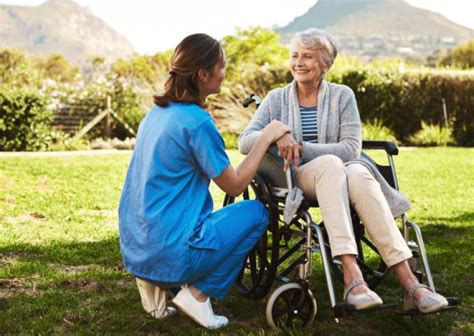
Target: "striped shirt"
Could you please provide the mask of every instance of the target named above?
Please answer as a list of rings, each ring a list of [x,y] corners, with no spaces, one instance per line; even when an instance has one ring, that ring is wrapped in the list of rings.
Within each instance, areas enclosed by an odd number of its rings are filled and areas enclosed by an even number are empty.
[[[300,106],[301,121],[303,137],[303,141],[313,143],[317,143],[318,141],[317,114],[317,106],[310,107],[306,107]]]

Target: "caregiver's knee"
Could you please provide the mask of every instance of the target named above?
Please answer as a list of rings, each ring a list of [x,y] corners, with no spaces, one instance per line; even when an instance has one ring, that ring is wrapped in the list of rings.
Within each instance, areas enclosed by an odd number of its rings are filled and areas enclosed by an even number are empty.
[[[266,230],[269,220],[268,212],[263,203],[257,200],[246,201],[245,213],[243,211],[242,216],[249,219],[253,227],[254,231],[260,232],[263,234]]]

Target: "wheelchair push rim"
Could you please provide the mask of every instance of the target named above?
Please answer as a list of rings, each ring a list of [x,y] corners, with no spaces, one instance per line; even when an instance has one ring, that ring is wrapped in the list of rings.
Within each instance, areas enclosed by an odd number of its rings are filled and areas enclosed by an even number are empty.
[[[249,185],[253,194],[252,196],[247,189],[243,194],[243,199],[248,200],[253,196],[264,204],[269,214],[269,224],[266,232],[259,240],[255,246],[249,253],[241,270],[234,283],[234,287],[241,295],[255,300],[260,299],[267,295],[270,290],[277,271],[277,266],[279,254],[279,243],[280,237],[278,219],[278,207],[269,191],[268,186],[261,177],[257,174]],[[226,195],[223,206],[227,206],[235,202],[235,198]]]

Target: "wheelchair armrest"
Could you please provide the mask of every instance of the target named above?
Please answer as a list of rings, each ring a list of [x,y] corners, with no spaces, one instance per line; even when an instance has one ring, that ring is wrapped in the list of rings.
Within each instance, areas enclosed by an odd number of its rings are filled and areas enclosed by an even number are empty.
[[[381,149],[386,150],[387,154],[394,155],[398,155],[399,151],[397,147],[393,142],[389,141],[369,140],[366,140],[362,141],[362,148],[365,149]]]

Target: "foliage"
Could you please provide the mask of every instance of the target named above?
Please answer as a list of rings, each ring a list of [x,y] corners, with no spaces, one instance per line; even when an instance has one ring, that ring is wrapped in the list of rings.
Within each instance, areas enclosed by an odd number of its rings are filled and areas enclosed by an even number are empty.
[[[472,41],[460,45],[455,48],[446,55],[440,59],[439,64],[443,66],[448,66],[457,67],[463,69],[467,69],[474,68],[474,40],[470,40]]]
[[[90,149],[89,142],[83,138],[77,139],[66,133],[58,129],[51,130],[50,139],[51,139],[50,144],[48,147],[48,150],[53,151],[65,151],[82,150],[86,150]]]
[[[390,141],[396,144],[399,144],[392,130],[382,124],[381,120],[377,119],[372,120],[362,124],[362,140],[385,140]]]
[[[47,109],[48,100],[36,93],[19,90],[0,90],[0,151],[28,151],[43,150],[47,149],[50,141],[51,128],[50,124],[52,117],[51,111]]]
[[[34,65],[34,63],[31,58],[27,56],[24,52],[18,49],[7,48],[5,49],[0,49],[0,87],[5,87],[9,88],[14,87],[18,88],[33,85],[38,85],[39,79],[39,75],[37,70]]]
[[[441,126],[437,125],[430,125],[422,121],[422,125],[421,129],[409,138],[410,142],[415,145],[430,146],[446,146],[454,143],[451,130]]]
[[[367,67],[340,72],[334,81],[348,85],[354,90],[362,120],[372,120],[376,118],[382,121],[383,125],[389,125],[399,140],[407,142],[410,135],[420,130],[422,121],[432,124],[444,124],[443,104],[446,104],[449,125],[453,128],[453,136],[457,144],[465,146],[474,146],[474,117],[470,111],[473,104],[474,74],[469,72],[415,69],[405,69],[401,63],[396,71],[394,66],[378,68]]]
[[[135,138],[128,138],[128,137],[123,140],[117,138],[109,139],[98,138],[94,139],[91,143],[91,148],[94,149],[122,149],[131,150],[134,148],[135,144]]]
[[[474,193],[473,148],[415,148],[408,150],[402,150],[396,158],[398,180],[403,192],[409,196],[413,204],[408,217],[421,226],[431,268],[437,290],[442,294],[459,296],[463,302],[457,311],[421,317],[408,324],[404,317],[396,314],[400,307],[367,314],[360,314],[334,322],[320,257],[315,254],[310,285],[319,305],[316,320],[310,329],[268,329],[265,320],[265,300],[254,301],[244,298],[232,288],[225,301],[213,302],[215,312],[231,317],[229,326],[215,333],[198,328],[192,320],[182,314],[163,320],[156,320],[143,311],[134,279],[122,266],[117,225],[117,206],[131,153],[108,155],[80,155],[21,157],[0,157],[0,292],[0,334],[156,334],[179,335],[225,334],[234,335],[359,335],[473,335],[474,295],[472,280],[472,250],[474,234],[474,197],[465,197]],[[392,272],[377,290],[386,303],[398,303],[402,292]],[[216,209],[222,205],[224,194],[212,185],[212,195]],[[232,162],[236,167],[244,158],[235,151],[228,151]],[[340,298],[342,286],[335,280],[336,295]]]
[[[60,54],[53,54],[46,58],[47,59],[39,58],[36,61],[36,66],[41,73],[42,77],[51,79],[61,83],[72,82],[79,73],[80,69],[69,62],[65,57]]]
[[[357,57],[340,55],[327,76],[328,81],[344,84],[352,88],[356,95],[362,121],[367,124],[375,120],[393,131],[393,135],[402,143],[410,143],[410,137],[420,130],[423,122],[433,125],[449,123],[455,144],[465,146],[474,146],[474,118],[472,114],[474,83],[474,72],[469,70],[431,69],[408,65],[399,59],[380,60],[367,64]],[[91,64],[81,72],[60,55],[53,55],[47,58],[31,57],[20,50],[4,49],[0,51],[0,88],[10,89],[19,87],[46,97],[49,102],[48,108],[57,116],[60,109],[70,111],[72,119],[87,118],[82,121],[82,126],[107,107],[107,96],[111,99],[113,110],[131,127],[137,131],[139,123],[152,104],[152,96],[161,91],[167,75],[171,50],[150,56],[136,54],[128,59],[120,59],[111,64],[103,57],[91,58]],[[293,80],[287,63],[289,48],[279,42],[279,34],[261,27],[255,27],[245,30],[239,28],[234,36],[225,36],[222,42],[227,54],[227,75],[220,94],[208,97],[208,111],[213,115],[220,130],[232,134],[238,134],[244,129],[254,112],[253,108],[246,109],[242,107],[242,100],[253,92],[263,99],[270,90],[286,85]],[[122,123],[111,119],[111,134],[105,133],[105,121],[95,127],[86,137],[86,141],[98,137],[110,136],[124,139],[130,135]],[[89,111],[85,117],[77,113],[80,109]],[[447,110],[448,120],[444,120],[443,103]],[[470,48],[472,43],[458,49],[463,50]],[[62,124],[59,116],[55,121],[55,125]]]
[[[223,138],[225,143],[226,149],[237,149],[238,147],[237,141],[238,139],[239,134],[227,132],[224,132],[221,134]]]
[[[251,72],[257,68],[263,66],[282,66],[287,60],[289,56],[289,49],[279,42],[280,37],[279,34],[270,30],[258,26],[247,29],[237,29],[236,34],[232,36],[227,36],[222,39],[222,46],[226,52],[227,60],[226,64],[227,76],[236,82],[241,82],[248,77]],[[247,68],[250,66],[252,69]]]

